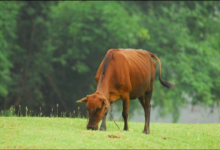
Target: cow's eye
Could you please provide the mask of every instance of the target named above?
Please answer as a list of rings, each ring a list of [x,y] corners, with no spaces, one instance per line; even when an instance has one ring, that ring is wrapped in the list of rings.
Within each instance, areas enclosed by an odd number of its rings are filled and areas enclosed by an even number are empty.
[[[97,110],[101,110],[102,107],[98,107]]]

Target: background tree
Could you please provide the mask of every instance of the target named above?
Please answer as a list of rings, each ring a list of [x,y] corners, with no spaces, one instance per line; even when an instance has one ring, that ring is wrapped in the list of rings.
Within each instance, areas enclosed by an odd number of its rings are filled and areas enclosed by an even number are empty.
[[[91,94],[96,91],[95,74],[100,64],[108,49],[122,47],[137,47],[138,42],[142,40],[148,39],[147,29],[141,28],[138,23],[140,18],[134,18],[117,2],[103,2],[64,2],[52,7],[51,16],[52,20],[53,20],[50,33],[51,37],[48,42],[50,45],[50,49],[53,54],[53,65],[54,71],[53,77],[58,87],[63,87],[58,89],[59,93],[62,93],[64,99],[68,106],[78,105],[75,101],[89,94]],[[85,106],[82,103],[83,112],[86,112]],[[56,100],[56,98],[48,98],[51,99]],[[144,35],[143,32],[146,32]]]
[[[0,104],[1,108],[4,108],[4,106],[6,107],[5,103],[7,102],[8,98],[9,97],[7,97],[9,93],[10,85],[12,82],[12,78],[11,80],[10,73],[11,73],[10,69],[13,65],[13,61],[12,63],[9,58],[12,53],[13,53],[12,49],[14,48],[15,40],[17,36],[15,33],[17,24],[17,16],[20,5],[16,3],[6,2],[0,2],[0,11],[1,9],[0,18],[0,46],[1,44],[0,53]]]
[[[219,7],[219,3],[213,2],[158,2],[147,2],[141,2],[140,6],[148,6],[147,9],[143,9],[147,14],[143,20],[143,22],[149,30],[149,34],[151,35],[151,39],[147,42],[143,43],[142,47],[150,51],[152,51],[161,59],[163,71],[162,72],[163,78],[168,79],[171,77],[176,83],[176,87],[168,92],[163,88],[159,88],[160,84],[157,80],[156,82],[155,89],[153,98],[154,106],[160,106],[160,115],[165,115],[172,112],[174,121],[175,123],[179,116],[179,108],[190,104],[194,105],[198,104],[212,106],[217,103],[219,104],[219,95],[217,92],[219,88],[219,78],[216,73],[220,71],[219,65],[220,61],[219,56],[220,56],[219,37],[220,29],[218,25],[220,20],[218,15]]]
[[[0,2],[4,5],[8,3],[14,6],[20,6],[16,13],[16,26],[15,31],[11,30],[17,37],[15,41],[12,45],[11,52],[9,59],[12,64],[10,71],[10,77],[12,80],[9,85],[7,99],[4,105],[8,107],[12,105],[18,106],[19,105],[28,106],[32,111],[35,107],[35,111],[40,106],[45,104],[44,96],[42,94],[43,89],[42,88],[43,84],[44,72],[45,68],[49,66],[47,59],[47,53],[44,53],[45,41],[48,37],[48,19],[49,5],[53,2],[43,2],[39,1],[35,2],[31,1],[26,1],[22,2]],[[10,14],[11,9],[7,14]]]
[[[76,100],[96,91],[96,84],[94,78],[97,70],[108,49],[113,48],[127,48],[144,49],[153,52],[161,59],[162,65],[162,79],[176,82],[176,86],[169,91],[161,86],[157,79],[155,83],[152,104],[153,107],[160,107],[159,112],[160,116],[164,116],[170,113],[173,115],[173,121],[177,122],[179,115],[179,109],[190,104],[213,107],[220,102],[219,88],[220,90],[220,58],[220,45],[219,41],[220,37],[220,27],[219,29],[220,18],[219,13],[220,3],[213,1],[196,1],[188,2],[160,1],[115,1],[103,2],[99,1],[95,2],[89,1],[60,1],[55,2],[33,1],[12,2],[0,1],[0,28],[0,109],[7,109],[11,106],[19,107],[17,105],[27,106],[38,114],[39,107],[42,107],[43,115],[49,115],[52,109],[59,103],[59,111],[64,111],[71,112],[80,106],[85,117],[86,109],[84,104],[76,104]],[[130,106],[132,110],[137,109],[142,110],[142,107],[137,107],[139,101],[132,101]],[[158,76],[158,68],[157,70],[156,79]]]

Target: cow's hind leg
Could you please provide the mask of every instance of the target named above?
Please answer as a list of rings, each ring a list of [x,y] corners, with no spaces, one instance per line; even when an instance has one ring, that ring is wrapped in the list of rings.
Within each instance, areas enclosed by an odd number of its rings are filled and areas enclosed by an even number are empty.
[[[106,129],[106,117],[108,112],[107,109],[102,120],[102,123],[100,127],[100,130],[105,131]]]
[[[145,124],[144,131],[143,132],[147,134],[151,133],[150,132],[150,120],[151,106],[150,102],[151,100],[152,95],[152,91],[147,91],[145,94],[145,101],[144,105],[145,119]]]
[[[150,120],[151,106],[150,102],[152,94],[152,92],[146,92],[143,96],[139,97],[139,100],[144,110],[145,118],[145,124],[143,133],[149,134],[150,132]]]
[[[128,126],[128,115],[129,107],[130,99],[129,95],[125,95],[122,100],[123,100],[123,110],[122,115],[124,119],[124,130],[128,130],[129,129]]]

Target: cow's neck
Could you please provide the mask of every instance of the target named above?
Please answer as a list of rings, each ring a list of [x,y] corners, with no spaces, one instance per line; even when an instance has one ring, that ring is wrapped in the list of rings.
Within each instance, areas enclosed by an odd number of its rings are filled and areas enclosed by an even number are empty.
[[[109,92],[110,94],[109,88],[109,84],[110,86],[109,81],[108,79],[110,78],[102,76],[100,79],[99,83],[98,81],[97,90],[95,91],[102,93],[103,97],[104,95],[106,99],[109,100],[109,95],[110,97]]]

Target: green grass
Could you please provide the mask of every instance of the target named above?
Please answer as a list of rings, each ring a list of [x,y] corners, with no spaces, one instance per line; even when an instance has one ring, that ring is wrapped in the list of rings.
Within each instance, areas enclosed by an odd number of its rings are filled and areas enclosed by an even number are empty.
[[[142,133],[144,123],[139,123],[129,122],[130,131],[119,131],[113,122],[107,121],[107,131],[96,131],[86,130],[87,119],[71,118],[56,118],[34,117],[0,117],[0,149],[13,149],[17,148],[22,149],[73,149],[82,149],[220,149],[220,124],[184,124],[162,123],[151,123],[151,133],[148,135]],[[121,129],[123,128],[123,122],[117,122]],[[109,138],[108,135],[114,135],[120,138]]]

